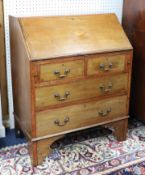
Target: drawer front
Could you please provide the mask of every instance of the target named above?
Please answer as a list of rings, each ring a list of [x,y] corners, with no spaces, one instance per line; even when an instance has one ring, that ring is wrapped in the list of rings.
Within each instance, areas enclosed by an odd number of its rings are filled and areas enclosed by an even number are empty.
[[[48,81],[53,80],[66,79],[76,77],[83,76],[84,74],[84,60],[82,59],[83,60],[69,61],[62,63],[58,63],[42,64],[40,66],[40,81]]]
[[[88,56],[89,60],[88,58],[88,66],[87,71],[88,75],[99,74],[103,73],[104,75],[104,73],[115,72],[125,72],[126,64],[126,55],[124,54],[121,54],[117,55],[107,55],[99,56],[95,55],[91,56]]]
[[[47,135],[71,130],[96,124],[100,122],[108,121],[117,117],[121,117],[127,115],[127,96],[120,96],[118,97],[108,98],[103,100],[97,101],[76,105],[69,106],[61,108],[54,109],[36,113],[36,135],[39,136],[43,136]]]
[[[53,105],[57,105],[69,102],[77,101],[78,100],[82,100],[90,98],[98,97],[99,96],[103,96],[114,93],[119,92],[127,91],[128,81],[128,74],[120,74],[122,75],[117,75],[109,77],[110,76],[108,76],[101,78],[95,78],[79,81],[68,84],[64,84],[56,86],[46,87],[40,87],[36,88],[36,107],[37,109],[47,107],[45,106]]]

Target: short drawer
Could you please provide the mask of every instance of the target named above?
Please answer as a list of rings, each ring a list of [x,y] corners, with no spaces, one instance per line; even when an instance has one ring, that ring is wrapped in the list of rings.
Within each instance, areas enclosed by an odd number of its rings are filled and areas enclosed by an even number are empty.
[[[114,119],[118,117],[122,117],[126,115],[127,115],[127,96],[120,96],[118,97],[108,98],[103,100],[90,102],[82,104],[69,106],[41,112],[36,113],[36,133],[37,137],[42,136],[49,135],[65,131],[67,131],[71,130],[88,126],[94,125],[101,122],[110,121],[111,123],[111,119]]]
[[[79,77],[84,75],[84,59],[76,59],[78,60],[68,61],[63,62],[63,59],[61,63],[59,62],[53,63],[49,63],[49,64],[44,62],[44,64],[40,64],[40,69],[39,67],[40,71],[39,69],[40,75],[39,74],[40,80],[40,82],[43,81],[58,80],[67,79],[75,77]]]
[[[45,87],[37,87],[36,90],[36,108],[38,109],[43,108],[50,105],[57,105],[70,102],[92,98],[96,97],[103,96],[110,94],[116,93],[123,92],[127,91],[128,85],[128,74],[126,73],[124,74],[117,75],[111,76],[106,76],[102,78],[101,77],[97,78],[93,78],[85,80],[73,82],[73,83],[59,85],[55,86]]]
[[[88,61],[87,74],[90,75],[97,74],[101,74],[113,72],[125,72],[126,66],[125,67],[126,63],[126,59],[127,55],[125,54],[117,54],[113,55],[108,54],[104,55],[99,55],[101,56],[96,55],[88,56]]]

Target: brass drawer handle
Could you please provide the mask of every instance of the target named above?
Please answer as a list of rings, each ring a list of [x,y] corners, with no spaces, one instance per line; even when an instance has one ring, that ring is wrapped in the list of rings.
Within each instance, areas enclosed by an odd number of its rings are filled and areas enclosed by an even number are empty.
[[[58,121],[60,120],[56,120],[55,119],[54,124],[61,127],[66,125],[69,121],[70,120],[69,117],[66,117],[63,122]]]
[[[105,85],[101,84],[99,88],[100,88],[101,91],[105,93],[105,92],[109,92],[112,91],[113,84],[111,83],[113,82],[109,82],[107,88]]]
[[[107,65],[101,63],[100,65],[99,63],[99,68],[103,71],[110,71],[112,69],[113,65],[111,62]]]
[[[70,69],[65,69],[63,74],[61,74],[61,72],[57,70],[54,71],[54,73],[57,77],[61,79],[66,77],[70,72]]]
[[[107,108],[109,109],[99,111],[98,114],[102,117],[108,116],[111,111],[111,108]]]
[[[59,96],[61,95],[57,93],[55,95],[54,93],[54,97],[59,101],[63,101],[67,100],[67,99],[70,94],[70,93],[71,92],[67,91],[65,92],[63,97]]]

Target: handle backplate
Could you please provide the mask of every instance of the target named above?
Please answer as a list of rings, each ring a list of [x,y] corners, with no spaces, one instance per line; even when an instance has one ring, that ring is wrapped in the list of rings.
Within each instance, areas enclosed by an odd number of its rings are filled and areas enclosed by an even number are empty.
[[[61,79],[67,77],[70,72],[70,69],[66,69],[65,68],[64,73],[62,73],[58,70],[56,70],[54,71],[54,75],[55,75],[59,78]]]
[[[67,99],[70,94],[70,92],[68,91],[66,91],[63,96],[62,98],[61,95],[57,93],[54,94],[54,97],[59,101],[63,101],[67,100]]]
[[[64,126],[70,121],[69,117],[65,117],[64,121],[62,123],[60,120],[56,119],[54,122],[54,124],[60,127]]]
[[[108,85],[101,84],[99,87],[101,91],[101,92],[106,93],[112,91],[113,83],[111,82],[109,82]]]
[[[99,69],[106,72],[106,71],[110,71],[112,69],[113,65],[114,64],[110,62],[107,64],[100,63],[99,65]]]
[[[111,111],[111,108],[107,108],[109,109],[101,110],[97,113],[102,117],[105,117],[109,115]]]

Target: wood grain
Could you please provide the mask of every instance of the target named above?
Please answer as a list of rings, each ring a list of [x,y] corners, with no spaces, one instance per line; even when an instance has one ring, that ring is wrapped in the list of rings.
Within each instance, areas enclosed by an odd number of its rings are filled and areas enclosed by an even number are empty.
[[[74,129],[90,125],[104,121],[110,120],[115,118],[127,115],[127,111],[126,107],[127,103],[127,97],[125,96],[119,96],[121,97],[116,97],[102,100],[98,101],[91,102],[78,105],[69,106],[62,108],[55,109],[46,111],[41,111],[43,112],[36,113],[36,133],[37,137],[57,133]],[[106,111],[111,109],[111,111],[107,113],[104,117],[98,112],[102,112],[106,113]],[[65,125],[63,126],[58,126],[55,123],[56,120],[60,121],[60,125]],[[70,120],[66,123],[64,122],[67,117]]]
[[[8,105],[7,90],[6,73],[6,60],[5,49],[4,32],[4,24],[3,17],[4,19],[3,8],[3,0],[0,0],[0,88],[1,92],[2,104],[2,111],[4,119],[7,120],[8,118]]]
[[[39,17],[19,18],[20,22],[30,55],[32,60],[36,60],[52,58],[56,57],[85,54],[94,53],[106,52],[113,51],[117,51],[127,49],[132,49],[132,48],[122,28],[115,15],[116,14],[103,14],[101,15],[87,15],[73,16],[51,17]]]
[[[88,66],[87,73],[88,75],[97,74],[102,74],[106,73],[107,74],[111,72],[111,73],[124,72],[125,72],[126,59],[126,55],[125,54],[115,55],[108,55],[108,54],[105,56],[101,56],[100,54],[100,58],[98,55],[98,57],[94,55],[90,56],[87,56],[88,60]]]
[[[111,76],[107,76],[102,79],[103,78],[95,78],[79,81],[72,83],[60,85],[55,86],[45,87],[36,88],[36,107],[39,111],[42,107],[42,109],[47,106],[52,105],[57,105],[74,101],[103,96],[105,97],[105,95],[111,94],[119,92],[127,92],[128,88],[127,86],[128,84],[128,74],[122,74],[120,75]],[[63,100],[58,100],[60,99],[54,96],[57,94],[61,97],[60,98],[67,98]],[[68,91],[69,93],[70,94],[66,97],[65,96],[65,95]],[[101,86],[104,86],[104,90],[101,89]],[[112,86],[109,90],[109,85],[113,85]],[[103,91],[105,90],[106,92]]]
[[[36,165],[39,164],[41,164],[46,156],[47,156],[52,152],[52,148],[51,147],[52,143],[53,143],[57,140],[63,137],[63,135],[59,136],[58,136],[43,140],[36,142],[37,144],[37,150],[38,160],[37,158],[38,161]]]
[[[30,73],[30,64],[23,40],[22,35],[18,21],[13,18],[10,17],[10,31],[11,51],[11,55],[12,75],[12,79],[14,104],[14,112],[21,122],[21,127],[23,127],[23,130],[27,130],[27,131],[31,137],[32,135],[32,127],[31,122],[32,124],[31,107],[31,87],[30,82],[31,84]]]
[[[145,75],[144,71],[145,67],[145,51],[144,47],[145,35],[145,1],[143,0],[138,1],[134,0],[124,0],[123,20],[123,26],[134,48],[134,59],[133,64],[132,83],[130,107],[130,114],[132,117],[136,117],[136,118],[145,122],[145,111],[144,107],[145,101]]]
[[[82,58],[80,61],[79,57],[80,58],[79,56],[76,61],[71,61],[60,63],[56,63],[44,64],[40,65],[40,77],[40,81],[44,81],[57,80],[67,79],[79,77],[84,75],[84,61]],[[54,73],[57,71],[59,73]],[[69,58],[68,59],[69,61]]]
[[[104,125],[110,128],[110,126],[113,130],[113,132],[114,136],[118,139],[116,140],[123,141],[126,139],[126,138],[128,126],[128,119],[125,119],[118,121],[110,123],[111,124]]]
[[[50,153],[51,149],[51,144],[60,137],[68,133],[96,126],[110,124],[117,130],[114,134],[121,140],[126,138],[129,99],[132,56],[132,48],[115,15],[111,14],[105,15],[90,15],[59,17],[40,17],[18,18],[10,17],[11,46],[12,64],[12,72],[14,99],[14,110],[16,119],[24,133],[28,138],[33,165],[40,164],[46,155]],[[107,64],[111,61],[114,66],[110,72],[103,72],[96,70],[96,65],[98,68],[99,61]],[[60,71],[60,75],[65,74],[65,69],[71,69],[65,78],[57,78],[54,74],[55,70]]]

